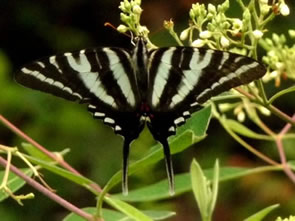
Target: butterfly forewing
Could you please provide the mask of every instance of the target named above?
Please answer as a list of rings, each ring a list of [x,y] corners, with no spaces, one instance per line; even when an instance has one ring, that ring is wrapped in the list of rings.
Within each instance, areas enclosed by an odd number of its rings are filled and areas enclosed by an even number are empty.
[[[212,97],[239,85],[246,84],[263,76],[266,72],[265,67],[255,60],[244,56],[227,52],[201,48],[183,47],[172,47],[154,50],[150,52],[150,91],[149,96],[151,105],[156,110],[167,111],[174,110],[172,111],[187,109],[194,105],[203,103]]]
[[[34,89],[42,91],[70,100],[77,100],[83,103],[89,103],[88,109],[93,113],[94,117],[104,119],[105,123],[114,127],[119,133],[124,127],[122,124],[132,116],[132,122],[139,117],[134,117],[134,113],[139,103],[139,99],[137,91],[135,75],[133,71],[129,52],[125,50],[116,48],[97,48],[95,49],[88,49],[77,52],[70,53],[66,53],[62,55],[53,56],[36,61],[23,67],[15,76],[17,82]],[[123,112],[122,116],[118,115],[118,112]],[[120,119],[124,115],[124,120]]]

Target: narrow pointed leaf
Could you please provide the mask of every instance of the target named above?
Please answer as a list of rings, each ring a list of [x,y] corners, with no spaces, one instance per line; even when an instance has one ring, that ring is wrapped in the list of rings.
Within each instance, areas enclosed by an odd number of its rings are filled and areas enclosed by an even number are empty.
[[[109,205],[123,213],[134,220],[139,221],[152,221],[152,218],[149,217],[134,207],[120,200],[108,197],[105,197],[105,200]]]
[[[271,141],[274,139],[271,137],[266,135],[260,134],[257,133],[244,126],[244,125],[235,120],[230,119],[226,119],[224,120],[227,126],[232,130],[237,133],[246,137],[252,138],[254,139],[267,140]]]
[[[26,184],[26,182],[16,175],[10,171],[7,185],[10,190],[14,193]],[[10,196],[3,191],[0,191],[0,202],[1,202],[7,198]],[[33,173],[32,172],[30,169],[21,169],[22,172],[28,176],[31,177]],[[5,172],[4,171],[0,171],[0,183],[1,183]]]
[[[212,183],[212,196],[211,201],[209,207],[209,213],[212,214],[213,214],[214,209],[216,204],[218,194],[219,178],[219,162],[220,161],[216,160],[214,168],[214,171]]]
[[[251,216],[244,220],[245,221],[262,221],[266,215],[268,215],[270,212],[279,207],[279,204],[275,204],[273,205],[272,205],[268,207],[263,209]]]
[[[107,209],[103,209],[103,215],[104,221],[119,221],[124,219],[125,220],[127,216],[119,212],[113,210]],[[85,219],[81,217],[74,213],[70,213],[62,220],[65,221],[85,221]],[[83,208],[82,210],[90,214],[93,214],[93,216],[96,212],[96,208],[94,207],[89,207],[87,208]]]
[[[54,160],[48,156],[41,151],[37,148],[31,144],[29,143],[23,143],[21,144],[25,151],[31,156],[44,161],[52,162]]]
[[[201,215],[204,221],[204,218],[208,217],[208,206],[210,201],[210,197],[211,197],[208,191],[208,183],[206,178],[200,166],[197,162],[196,160],[193,160],[190,171],[191,176],[192,188],[193,192],[199,208]]]

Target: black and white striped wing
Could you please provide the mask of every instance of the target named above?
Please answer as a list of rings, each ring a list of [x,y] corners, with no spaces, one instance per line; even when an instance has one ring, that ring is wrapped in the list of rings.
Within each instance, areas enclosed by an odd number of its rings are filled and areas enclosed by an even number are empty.
[[[135,75],[130,60],[130,53],[126,50],[115,48],[98,48],[96,49],[88,49],[72,53],[66,53],[62,55],[53,56],[40,60],[34,62],[22,68],[15,76],[16,80],[23,85],[37,90],[49,93],[68,100],[77,101],[88,104],[89,111],[93,113],[94,117],[103,119],[105,123],[113,127],[116,132],[125,136],[138,133],[139,118],[134,113],[140,101],[138,95]]]
[[[266,72],[265,67],[257,61],[247,57],[232,53],[202,48],[182,47],[172,47],[168,48],[162,48],[151,51],[149,55],[150,60],[149,79],[149,95],[148,99],[154,116],[151,122],[153,128],[158,134],[165,133],[164,136],[175,133],[176,126],[184,123],[185,119],[189,117],[191,112],[199,109],[200,105],[212,97],[237,86],[249,83],[254,80],[261,78]],[[164,125],[160,122],[164,121],[168,123]]]

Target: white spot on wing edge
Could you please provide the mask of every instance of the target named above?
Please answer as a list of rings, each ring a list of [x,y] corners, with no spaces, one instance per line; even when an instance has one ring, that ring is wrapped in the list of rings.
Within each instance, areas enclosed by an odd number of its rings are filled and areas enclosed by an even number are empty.
[[[185,122],[185,121],[184,117],[180,117],[176,119],[175,118],[174,122],[177,126],[178,125],[184,122]]]
[[[121,131],[123,129],[118,125],[116,125],[114,129],[116,130],[114,131]]]
[[[167,130],[170,132],[175,132],[176,131],[174,126],[172,126]]]
[[[25,74],[32,74],[32,71],[24,67],[24,68],[21,69],[21,73],[22,72]]]
[[[184,117],[189,117],[190,116],[190,112],[188,111],[184,111],[183,114]]]
[[[107,117],[105,118],[104,119],[104,123],[113,124],[115,123],[115,120],[111,118]]]
[[[92,109],[96,109],[96,106],[91,104],[90,105],[89,103],[88,108]]]
[[[105,113],[99,112],[95,112],[94,115],[94,117],[105,117]]]
[[[195,103],[191,103],[190,106],[192,107],[200,105],[198,102],[193,102]]]

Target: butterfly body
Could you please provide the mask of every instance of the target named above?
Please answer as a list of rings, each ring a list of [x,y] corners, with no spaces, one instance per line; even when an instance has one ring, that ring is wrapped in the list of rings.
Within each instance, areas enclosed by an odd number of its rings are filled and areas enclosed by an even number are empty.
[[[258,62],[247,57],[231,53],[202,48],[182,47],[171,47],[148,50],[143,37],[138,37],[134,49],[130,51],[120,48],[99,48],[82,50],[78,52],[68,53],[39,60],[25,66],[16,74],[16,80],[25,86],[55,95],[72,101],[77,100],[88,105],[88,109],[95,118],[102,119],[104,123],[113,127],[114,131],[124,137],[123,152],[123,192],[127,193],[127,176],[129,148],[132,141],[137,138],[146,123],[154,138],[163,145],[170,189],[173,193],[173,172],[168,141],[168,137],[176,133],[176,127],[185,123],[190,114],[200,109],[202,104],[212,97],[239,85],[246,84],[261,77],[265,74],[265,67]]]

